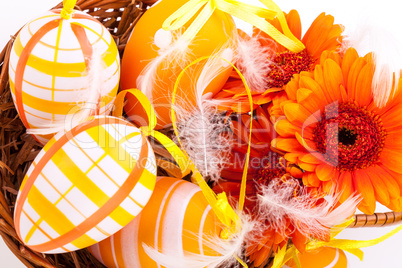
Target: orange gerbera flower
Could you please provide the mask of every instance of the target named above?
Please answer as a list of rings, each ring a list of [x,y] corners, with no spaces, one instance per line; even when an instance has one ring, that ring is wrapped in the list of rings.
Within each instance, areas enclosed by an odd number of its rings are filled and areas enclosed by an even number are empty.
[[[304,170],[302,180],[304,184],[328,192],[335,187],[341,194],[340,203],[356,192],[364,198],[359,206],[360,210],[367,214],[373,214],[376,206],[376,200],[395,211],[402,211],[402,117],[402,80],[393,99],[388,101],[385,107],[380,108],[375,104],[372,94],[372,81],[375,68],[371,53],[361,58],[354,49],[350,47],[343,56],[336,53],[324,53],[321,58],[320,64],[316,66],[314,72],[303,72],[295,77],[286,87],[287,100],[280,103],[276,102],[273,108],[278,115],[286,117],[276,121],[275,126],[278,136],[272,143],[274,147],[285,152],[285,160],[294,163]]]
[[[295,37],[302,41],[306,48],[302,52],[296,53],[290,51],[275,41],[265,33],[256,28],[254,30],[253,37],[257,39],[261,45],[271,51],[273,51],[266,76],[266,88],[255,88],[252,93],[255,106],[270,102],[275,94],[279,91],[283,90],[284,86],[292,79],[293,75],[297,74],[303,71],[312,71],[319,60],[322,53],[327,50],[331,51],[339,48],[341,44],[343,27],[334,23],[334,18],[330,15],[321,14],[317,17],[309,28],[305,35],[301,38],[301,23],[299,15],[296,10],[292,10],[285,16],[290,30]],[[235,71],[232,76],[220,92],[215,95],[214,99],[220,102],[223,108],[230,107],[231,110],[242,113],[250,110],[246,91],[242,82]],[[272,25],[282,32],[279,20],[277,18],[269,21]]]
[[[253,122],[250,159],[248,171],[245,206],[245,211],[251,215],[258,219],[259,215],[257,203],[257,196],[261,191],[261,186],[269,184],[273,179],[280,178],[285,181],[289,176],[288,172],[301,175],[301,171],[297,168],[286,164],[280,154],[275,152],[270,149],[271,142],[276,136],[273,126],[270,121],[266,106],[256,108],[256,118]],[[221,175],[223,179],[214,187],[214,191],[218,193],[223,191],[227,193],[230,201],[233,206],[237,203],[239,196],[241,183],[248,143],[249,124],[251,119],[249,115],[240,115],[237,121],[232,121],[231,127],[234,134],[235,141],[233,143],[231,155],[224,168]],[[279,230],[269,223],[262,219],[261,226],[262,232],[257,234],[255,238],[246,245],[246,253],[250,260],[257,267],[264,263],[271,254],[277,251],[278,247],[284,247],[290,238],[300,251],[303,251],[308,240],[307,236],[299,232],[296,226],[298,224],[286,218],[284,218],[283,230]]]

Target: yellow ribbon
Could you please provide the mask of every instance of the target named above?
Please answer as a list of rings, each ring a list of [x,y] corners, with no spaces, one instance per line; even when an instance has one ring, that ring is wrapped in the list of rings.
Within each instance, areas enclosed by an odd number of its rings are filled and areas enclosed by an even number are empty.
[[[198,13],[198,15],[183,34],[183,38],[192,41],[197,34],[216,10],[219,10],[236,17],[256,27],[270,36],[277,42],[291,51],[296,53],[302,51],[305,47],[302,42],[293,35],[289,28],[284,14],[278,6],[271,0],[260,0],[267,8],[263,8],[243,3],[236,0],[190,0],[165,20],[162,26],[164,30],[173,31],[182,27]],[[277,17],[283,30],[283,34],[265,19],[271,20]]]
[[[205,197],[218,218],[228,229],[224,229],[221,234],[221,237],[225,239],[230,239],[235,232],[237,232],[240,227],[240,221],[238,216],[228,202],[226,194],[223,193],[216,195],[205,181],[193,163],[188,157],[187,153],[181,150],[170,138],[159,132],[154,130],[157,120],[155,111],[148,99],[139,89],[130,89],[122,91],[118,94],[115,100],[115,106],[112,115],[116,117],[121,117],[123,112],[124,102],[126,95],[129,94],[133,95],[144,109],[146,113],[148,121],[148,126],[141,126],[140,129],[146,136],[152,136],[160,142],[169,152],[173,157],[181,169],[183,176],[193,170],[193,174]],[[243,267],[248,267],[246,263],[236,256],[234,256]]]
[[[396,234],[402,230],[402,224],[396,228],[388,233],[378,238],[370,240],[357,240],[337,239],[333,239],[328,242],[316,241],[312,241],[307,247],[308,250],[310,250],[325,246],[328,247],[338,248],[349,252],[357,256],[361,260],[363,260],[363,252],[359,252],[360,248],[368,247],[376,245],[382,242]]]
[[[309,251],[323,247],[329,247],[341,249],[350,253],[354,255],[363,261],[364,254],[361,248],[373,246],[378,244],[382,242],[396,234],[402,230],[402,224],[396,228],[388,233],[378,238],[370,240],[356,240],[340,239],[336,239],[331,236],[331,240],[328,242],[311,240],[307,246],[306,245],[306,250]],[[295,246],[293,245],[286,250],[286,254],[283,254],[283,252],[276,254],[274,260],[274,265],[270,268],[280,268],[293,257],[294,259],[298,252]],[[343,227],[348,226],[353,220],[349,221],[341,226]],[[297,265],[298,260],[295,259]]]
[[[230,234],[236,233],[240,227],[240,223],[238,217],[229,204],[225,193],[223,193],[216,195],[208,185],[191,160],[189,160],[191,168],[193,171],[193,176],[196,182],[200,187],[205,196],[218,218],[228,229],[222,233],[222,237],[230,238]],[[173,128],[179,143],[181,144],[178,133],[176,121],[176,114],[174,108],[177,90],[179,85],[179,83],[186,71],[192,66],[202,61],[211,58],[207,56],[198,59],[189,64],[186,68],[184,68],[177,78],[172,94],[171,116]],[[251,119],[249,129],[249,140],[242,180],[239,201],[239,211],[243,210],[245,199],[247,173],[249,162],[251,146],[252,128],[252,121]],[[238,69],[230,62],[222,58],[221,60],[224,60],[234,68],[241,78],[245,86],[249,99],[250,106],[253,107],[253,101],[251,96],[251,92],[244,77]],[[253,110],[250,113],[250,118],[253,118]],[[187,157],[188,158],[187,153],[183,150]]]
[[[63,0],[63,7],[61,13],[61,18],[67,20],[69,20],[71,17],[72,12],[73,14],[73,10],[76,4],[77,0]]]
[[[156,116],[155,111],[148,99],[140,90],[136,89],[129,89],[120,92],[117,96],[115,100],[115,107],[113,111],[112,115],[116,117],[121,117],[123,112],[124,100],[127,94],[133,95],[143,107],[146,113],[148,121],[148,126],[141,126],[140,128],[142,132],[147,136],[152,136],[161,143],[164,147],[173,157],[180,168],[183,177],[191,172],[187,159],[187,158],[174,142],[169,138],[163,134],[159,132],[154,130],[157,120]]]

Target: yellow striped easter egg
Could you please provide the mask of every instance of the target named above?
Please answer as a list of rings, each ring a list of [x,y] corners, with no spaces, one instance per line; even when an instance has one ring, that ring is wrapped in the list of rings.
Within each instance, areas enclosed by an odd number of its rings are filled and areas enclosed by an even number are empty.
[[[120,231],[109,238],[90,247],[90,251],[95,257],[109,268],[116,267],[125,268],[134,267],[159,268],[163,267],[148,256],[144,249],[143,244],[158,250],[162,253],[172,257],[179,256],[178,263],[181,255],[192,254],[214,256],[219,255],[207,246],[209,238],[219,236],[220,228],[217,222],[217,218],[197,185],[186,181],[167,177],[158,177],[153,195],[141,214]]]
[[[26,174],[17,198],[14,216],[15,228],[21,240],[32,249],[44,253],[60,253],[72,251],[90,246],[108,237],[121,229],[137,216],[149,200],[154,189],[156,178],[156,166],[154,153],[148,141],[138,128],[124,120],[113,117],[99,116],[74,128],[70,131],[56,134],[46,145],[37,156]]]
[[[111,108],[111,104],[118,90],[120,69],[119,64],[119,54],[115,43],[110,33],[99,21],[87,14],[77,11],[73,13],[71,19],[61,19],[60,10],[52,10],[34,19],[25,25],[15,39],[10,55],[9,68],[9,75],[10,85],[14,102],[20,117],[26,128],[37,129],[49,128],[55,125],[64,124],[65,117],[77,105],[82,107],[84,103],[95,102],[93,115],[108,114]],[[40,143],[44,144],[54,135],[33,135]]]

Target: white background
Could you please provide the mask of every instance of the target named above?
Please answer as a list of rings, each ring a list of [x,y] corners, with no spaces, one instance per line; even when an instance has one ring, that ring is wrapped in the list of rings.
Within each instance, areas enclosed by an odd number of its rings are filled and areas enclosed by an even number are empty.
[[[355,27],[363,22],[379,25],[393,34],[396,40],[392,42],[399,42],[399,46],[402,51],[402,21],[400,13],[400,8],[401,2],[396,0],[384,0],[380,1],[364,0],[335,0],[331,1],[315,0],[277,0],[276,3],[286,12],[293,8],[298,10],[301,15],[304,31],[321,12],[325,12],[335,16],[335,22],[345,25],[347,30]],[[38,1],[26,0],[0,0],[0,48],[3,48],[11,35],[15,33],[25,23],[32,18],[39,15],[59,3],[62,0],[42,0]],[[402,267],[402,232],[379,245],[364,249],[365,254],[363,263],[353,256],[348,254],[349,267],[355,268],[394,267]],[[352,239],[372,239],[380,236],[392,230],[395,227],[388,227],[386,228],[364,228],[346,230],[338,237]],[[24,266],[9,250],[0,238],[0,258],[1,262],[0,266],[6,268],[18,268]],[[388,211],[388,209],[379,205],[377,211]],[[249,3],[256,0],[242,0]]]

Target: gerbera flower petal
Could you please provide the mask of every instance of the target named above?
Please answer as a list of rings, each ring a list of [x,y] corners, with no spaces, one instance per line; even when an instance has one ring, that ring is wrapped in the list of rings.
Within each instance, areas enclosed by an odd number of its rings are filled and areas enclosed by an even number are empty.
[[[385,128],[387,129],[396,128],[400,128],[402,131],[402,105],[398,105],[393,107],[383,114],[383,123]]]
[[[398,150],[393,150],[389,148],[384,148],[380,156],[380,161],[383,165],[391,170],[396,172],[398,173],[402,173],[402,167],[401,163],[402,159],[402,151]]]
[[[297,131],[301,131],[301,128],[291,123],[287,120],[279,120],[279,121],[275,123],[275,126],[277,133],[283,137],[290,137],[294,136]]]
[[[319,187],[321,185],[321,181],[318,179],[317,175],[313,172],[307,172],[309,173],[304,173],[302,178],[303,182],[304,185],[312,187]]]
[[[384,182],[387,186],[386,186],[389,192],[391,199],[394,199],[400,197],[402,192],[402,174],[397,173],[390,170],[382,165],[378,165],[374,166],[375,171],[374,171]]]
[[[314,164],[318,164],[322,163],[322,159],[320,159],[316,157],[318,155],[314,154],[305,154],[300,157],[299,156],[299,160],[307,163]]]
[[[316,145],[313,141],[308,139],[303,136],[303,138],[297,131],[295,134],[297,140],[304,148],[306,150],[309,152],[313,153],[317,153],[318,151]]]
[[[325,164],[321,164],[320,166],[319,164],[315,170],[315,171],[319,180],[323,181],[327,181],[335,178],[336,174],[337,174],[336,169],[335,167]]]
[[[390,209],[396,212],[398,212],[402,211],[402,198],[395,198],[397,199],[392,199],[390,200],[390,204],[388,206]]]
[[[304,170],[305,171],[313,172],[316,168],[317,166],[313,164],[311,164],[300,162],[302,163],[298,163],[298,166]]]
[[[271,142],[272,146],[286,152],[293,152],[300,151],[304,151],[304,149],[297,140],[293,139],[280,138],[278,137]]]
[[[338,184],[338,192],[340,193],[340,197],[339,201],[342,203],[348,198],[354,194],[355,190],[355,188],[352,182],[352,176],[351,172],[345,171],[343,172],[341,172],[339,177]]]
[[[361,204],[357,207],[364,213],[369,214],[373,214],[375,210],[376,205],[376,201],[374,193],[374,189],[371,181],[365,170],[355,170],[353,174],[353,182],[354,186],[357,191],[362,197],[363,198]]]
[[[310,113],[304,107],[297,103],[289,103],[284,106],[284,112],[287,119],[288,120],[293,124],[300,127],[303,126],[308,118],[311,117],[317,121],[319,120]]]
[[[358,101],[357,102],[362,106],[368,106],[373,99],[372,92],[372,85],[374,70],[373,66],[369,64],[366,64],[361,70],[359,75],[357,79],[356,88],[355,94],[358,96],[354,98]]]
[[[326,79],[324,81],[327,92],[327,93],[331,98],[331,103],[337,101],[345,101],[347,100],[342,100],[342,97],[339,90],[340,85],[343,85],[344,82],[343,79],[342,71],[340,67],[336,62],[331,59],[329,59],[325,61],[323,68],[323,73]]]
[[[308,238],[306,237],[296,229],[292,235],[292,242],[295,246],[301,253],[305,252],[305,248],[308,241]]]
[[[380,176],[379,177],[377,173],[376,175],[376,170],[374,167],[370,167],[366,169],[366,172],[371,181],[375,193],[375,197],[377,201],[386,206],[388,206],[390,202],[390,195],[387,186]]]
[[[333,25],[334,19],[331,15],[325,15],[325,13],[321,13],[313,22],[309,29],[307,31],[302,40],[305,45],[308,52],[314,59],[319,59],[320,55],[319,49],[324,41],[322,40],[327,40],[328,35]]]
[[[341,64],[342,68],[343,77],[345,82],[347,83],[350,70],[355,61],[359,58],[359,56],[357,52],[354,48],[351,48],[346,51]]]
[[[352,65],[350,69],[347,82],[348,94],[348,98],[351,100],[355,100],[358,96],[359,87],[358,89],[357,86],[357,79],[362,69],[366,64],[366,60],[362,58],[358,58]]]

